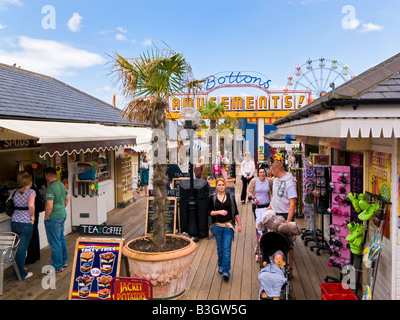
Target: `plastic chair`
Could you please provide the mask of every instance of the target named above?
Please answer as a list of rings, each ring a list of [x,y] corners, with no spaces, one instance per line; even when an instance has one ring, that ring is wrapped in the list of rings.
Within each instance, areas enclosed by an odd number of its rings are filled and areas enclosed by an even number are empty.
[[[10,232],[2,232],[0,235],[0,251],[1,255],[0,260],[0,295],[3,295],[3,286],[4,270],[10,266],[13,266],[19,280],[19,281],[23,281],[22,280],[19,270],[15,261],[15,254],[18,247],[20,241],[20,237],[16,233]]]

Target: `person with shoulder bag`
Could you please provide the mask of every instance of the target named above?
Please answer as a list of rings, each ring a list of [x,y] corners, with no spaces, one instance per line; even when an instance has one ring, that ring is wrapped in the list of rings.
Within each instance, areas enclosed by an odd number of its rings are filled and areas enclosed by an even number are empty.
[[[220,178],[216,180],[216,193],[210,197],[208,207],[208,212],[211,217],[213,224],[213,231],[217,246],[218,260],[218,271],[222,276],[224,280],[228,280],[230,277],[231,263],[231,247],[234,235],[235,224],[238,223],[238,232],[242,232],[242,227],[240,218],[234,197],[230,192],[227,192],[225,179]]]
[[[25,173],[20,176],[19,181],[21,187],[15,190],[11,196],[9,197],[7,201],[13,201],[14,205],[14,211],[11,218],[11,231],[19,235],[20,239],[19,245],[15,256],[15,260],[22,279],[26,279],[32,276],[34,274],[25,270],[25,265],[27,250],[33,234],[35,215],[35,199],[36,195],[35,191],[31,189],[32,185],[32,177],[27,173]]]

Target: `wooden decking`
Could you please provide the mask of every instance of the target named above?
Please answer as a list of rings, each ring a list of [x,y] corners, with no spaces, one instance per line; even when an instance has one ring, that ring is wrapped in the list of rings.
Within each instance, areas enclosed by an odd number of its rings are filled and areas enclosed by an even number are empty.
[[[192,300],[258,300],[259,283],[257,275],[260,270],[259,264],[255,262],[254,250],[256,242],[254,220],[250,204],[239,205],[239,211],[241,215],[243,230],[241,234],[236,233],[232,248],[232,263],[231,279],[224,282],[217,270],[217,259],[215,239],[201,239],[197,244],[197,249],[188,281],[188,289],[183,299]],[[69,259],[69,265],[63,272],[56,275],[56,289],[45,289],[46,283],[41,283],[45,276],[42,272],[42,268],[50,263],[50,251],[48,246],[41,251],[41,260],[34,264],[26,266],[28,270],[33,272],[35,276],[20,282],[15,279],[10,268],[5,271],[4,282],[4,292],[0,300],[63,300],[68,299],[72,265],[75,243],[79,235],[75,232],[67,236]],[[327,275],[335,277],[339,276],[338,268],[328,268],[328,254],[323,251],[319,257],[308,248],[304,246],[303,242],[299,236],[295,244],[293,264],[294,269],[291,281],[291,299],[298,300],[320,300],[320,289],[319,285]],[[123,236],[127,241],[144,234],[145,224],[146,199],[140,196],[136,202],[131,203],[124,208],[118,208],[108,214],[108,225],[123,225]],[[122,263],[120,275],[127,276],[126,269]],[[303,225],[302,219],[298,219],[299,226]]]

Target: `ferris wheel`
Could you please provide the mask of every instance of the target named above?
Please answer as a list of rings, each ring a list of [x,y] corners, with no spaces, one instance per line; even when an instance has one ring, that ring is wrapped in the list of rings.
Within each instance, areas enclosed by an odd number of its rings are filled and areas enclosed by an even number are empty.
[[[357,76],[351,72],[348,65],[343,65],[336,59],[331,60],[321,57],[315,60],[308,59],[303,65],[299,65],[295,68],[295,72],[287,77],[287,84],[284,90],[299,90],[304,89],[311,90],[313,99],[322,96],[329,91],[332,83],[337,87],[355,77]]]

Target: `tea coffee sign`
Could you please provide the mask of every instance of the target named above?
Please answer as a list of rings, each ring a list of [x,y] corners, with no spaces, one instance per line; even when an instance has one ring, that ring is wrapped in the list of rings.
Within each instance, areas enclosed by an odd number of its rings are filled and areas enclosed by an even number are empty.
[[[111,283],[114,278],[119,276],[122,252],[121,251],[124,244],[124,239],[113,240],[94,238],[78,238],[76,244],[73,267],[71,275],[71,282],[70,286],[69,299],[90,300],[111,300]]]
[[[117,237],[122,237],[122,226],[117,226],[97,225],[80,225],[79,232],[80,230],[80,235],[85,236],[98,236]]]

